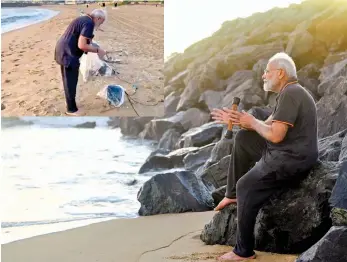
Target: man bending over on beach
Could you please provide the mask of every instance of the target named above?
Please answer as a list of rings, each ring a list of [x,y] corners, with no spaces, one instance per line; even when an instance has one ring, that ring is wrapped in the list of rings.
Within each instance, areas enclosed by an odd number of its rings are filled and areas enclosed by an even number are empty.
[[[91,41],[94,36],[93,33],[94,29],[98,29],[104,22],[106,18],[106,14],[102,9],[97,9],[88,14],[77,18],[72,21],[64,33],[57,42],[55,50],[55,60],[61,67],[61,71],[65,95],[67,107],[67,111],[66,114],[76,116],[81,115],[77,107],[75,99],[80,65],[79,60],[84,52],[90,52],[97,53],[102,58],[106,53],[103,49],[91,45]]]
[[[262,205],[275,193],[287,186],[298,182],[303,179],[316,162],[318,157],[317,119],[315,102],[311,95],[298,83],[295,63],[286,53],[278,53],[269,60],[265,71],[262,77],[264,82],[263,90],[278,93],[275,107],[271,115],[264,122],[245,112],[239,112],[226,109],[214,109],[212,113],[213,119],[226,124],[230,121],[243,128],[236,134],[233,147],[232,158],[229,168],[225,198],[217,205],[216,210],[220,210],[233,203],[237,204],[237,228],[235,248],[230,252],[218,258],[219,260],[240,261],[255,257],[254,246],[254,228],[257,214]]]

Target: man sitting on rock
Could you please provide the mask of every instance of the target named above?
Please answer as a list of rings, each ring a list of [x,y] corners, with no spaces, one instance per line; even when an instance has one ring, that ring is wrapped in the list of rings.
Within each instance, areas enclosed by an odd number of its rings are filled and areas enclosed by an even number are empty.
[[[220,210],[232,203],[237,203],[237,226],[236,245],[233,251],[221,256],[218,260],[239,261],[251,258],[255,258],[254,245],[255,240],[253,232],[258,211],[270,197],[285,187],[302,180],[318,159],[317,119],[315,102],[311,95],[298,83],[295,63],[286,53],[277,53],[269,60],[265,71],[262,77],[264,82],[263,90],[278,93],[274,110],[267,120],[263,121],[244,111],[240,112],[227,109],[214,109],[212,113],[213,119],[226,124],[231,120],[234,125],[238,125],[243,128],[236,134],[233,147],[232,158],[229,170],[225,197],[214,210]]]

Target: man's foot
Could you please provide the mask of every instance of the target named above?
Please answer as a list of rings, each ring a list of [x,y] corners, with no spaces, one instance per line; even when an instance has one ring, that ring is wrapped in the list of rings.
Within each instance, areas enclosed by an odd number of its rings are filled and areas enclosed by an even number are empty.
[[[214,210],[217,211],[224,209],[225,207],[231,204],[236,204],[237,202],[237,200],[236,199],[232,199],[225,197],[223,199],[217,206]]]
[[[79,110],[74,112],[68,112],[68,111],[64,114],[71,116],[81,116],[84,114]]]
[[[223,262],[232,261],[244,261],[250,259],[255,259],[256,257],[256,255],[254,255],[250,257],[241,257],[237,255],[232,251],[230,252],[225,254],[217,259],[219,261],[225,261]]]

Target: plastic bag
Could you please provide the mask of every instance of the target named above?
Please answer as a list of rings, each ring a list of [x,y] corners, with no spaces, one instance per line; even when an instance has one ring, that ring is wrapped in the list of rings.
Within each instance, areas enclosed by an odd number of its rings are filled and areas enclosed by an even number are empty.
[[[98,92],[97,96],[98,96],[105,99],[106,100],[111,104],[116,107],[120,107],[124,102],[125,93],[125,89],[122,86],[118,85],[108,85]]]
[[[90,78],[90,77],[99,75],[102,76],[111,76],[115,74],[115,70],[109,66],[106,62],[100,59],[97,53],[93,53],[89,52],[87,54],[83,54],[81,58],[80,59],[80,71],[84,82],[88,82]],[[94,42],[93,41],[92,45],[98,47],[98,45]]]
[[[80,72],[82,76],[84,82],[87,82],[92,76],[96,76],[101,68],[104,66],[104,63],[99,57],[96,53],[92,53],[90,52],[86,54],[83,54],[80,60]]]

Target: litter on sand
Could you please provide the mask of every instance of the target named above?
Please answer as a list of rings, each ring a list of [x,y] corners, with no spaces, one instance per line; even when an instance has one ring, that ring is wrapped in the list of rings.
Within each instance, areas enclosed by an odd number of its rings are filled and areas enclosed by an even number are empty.
[[[80,60],[80,72],[82,76],[84,82],[88,82],[92,76],[111,76],[116,74],[116,71],[109,65],[104,61],[100,59],[97,53],[93,53],[89,52],[87,54],[83,54]],[[94,46],[99,46],[95,43],[93,43]]]
[[[106,100],[111,104],[116,107],[120,107],[124,102],[125,96],[125,90],[122,86],[118,85],[108,85],[98,92],[97,96],[98,96]]]

